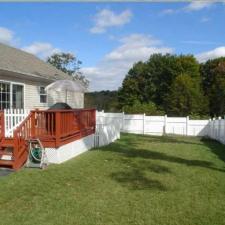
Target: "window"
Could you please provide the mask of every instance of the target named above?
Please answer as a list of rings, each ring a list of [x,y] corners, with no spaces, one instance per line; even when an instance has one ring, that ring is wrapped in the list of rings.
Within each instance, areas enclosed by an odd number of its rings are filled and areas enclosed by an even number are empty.
[[[40,90],[40,103],[47,103],[47,94],[45,90],[45,87],[40,87],[39,92]]]
[[[0,85],[0,109],[2,110],[8,108],[10,108],[10,83],[1,82]]]
[[[15,109],[20,109],[24,108],[24,87],[23,85],[13,84],[12,85],[12,107]]]

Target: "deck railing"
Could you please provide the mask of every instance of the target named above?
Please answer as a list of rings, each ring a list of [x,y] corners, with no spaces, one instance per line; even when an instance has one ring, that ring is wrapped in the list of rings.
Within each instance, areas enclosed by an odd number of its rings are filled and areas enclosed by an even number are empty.
[[[14,129],[13,134],[13,156],[15,164],[14,167],[15,169],[19,168],[23,165],[27,158],[28,152],[27,140],[32,138],[38,138],[42,143],[44,147],[57,148],[63,145],[71,142],[91,134],[95,134],[96,116],[96,109],[74,109],[72,110],[35,110],[31,111],[29,115]],[[4,113],[3,111],[0,111],[0,144],[4,142],[5,138]]]
[[[5,132],[4,117],[4,111],[0,111],[0,143],[1,143],[5,136]]]
[[[76,139],[82,138],[82,137],[95,132],[95,119],[96,121],[95,109],[80,109],[78,110],[43,110],[33,111],[35,120],[34,127],[35,125],[33,136],[37,137],[44,141],[49,142],[55,142],[55,147],[59,147],[61,145],[67,143],[65,142],[70,142],[71,138]]]
[[[23,165],[27,158],[28,153],[27,148],[27,140],[33,137],[34,121],[34,113],[30,113],[22,123],[14,130],[13,134],[14,140],[13,138],[14,146],[13,156],[14,160],[14,169],[18,169],[19,168]]]

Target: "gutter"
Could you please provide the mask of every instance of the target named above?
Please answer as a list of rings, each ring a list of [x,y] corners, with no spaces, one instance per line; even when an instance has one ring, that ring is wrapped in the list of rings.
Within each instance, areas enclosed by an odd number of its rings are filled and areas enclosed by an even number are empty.
[[[47,81],[52,81],[59,80],[61,79],[56,79],[58,78],[54,79],[46,78],[41,76],[29,73],[25,73],[20,71],[11,70],[0,67],[0,70],[4,71],[11,72],[15,73],[20,74],[31,77],[38,79],[46,80]]]

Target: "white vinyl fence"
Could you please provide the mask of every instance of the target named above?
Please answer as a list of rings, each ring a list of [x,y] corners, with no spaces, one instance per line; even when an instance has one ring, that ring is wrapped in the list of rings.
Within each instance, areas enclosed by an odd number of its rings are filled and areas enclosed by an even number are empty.
[[[208,131],[208,137],[211,137],[209,138],[214,139],[224,144],[225,144],[225,120],[220,118],[217,119],[209,120]]]
[[[106,117],[104,112],[96,112],[96,132],[94,138],[94,146],[96,147],[103,146],[115,141],[115,140],[120,138],[120,131],[121,129],[120,118],[119,114],[115,113],[108,113]]]
[[[225,120],[220,118],[211,120],[190,120],[189,117],[177,117],[157,116],[147,116],[144,114],[135,114],[135,115],[120,113],[106,113],[103,111],[97,113],[97,124],[106,124],[110,127],[110,124],[117,124],[117,129],[120,129],[121,132],[130,133],[142,134],[157,135],[170,134],[190,136],[206,136],[212,139],[217,140],[225,144]]]
[[[132,115],[134,114],[114,113],[104,113],[103,111],[97,113],[97,123],[103,123],[107,124],[112,123],[118,123],[121,131],[123,132],[141,134],[159,135],[168,134],[186,135],[191,136],[206,136],[208,133],[209,120],[190,120],[189,117],[177,117],[157,116],[147,116],[144,114],[138,114]]]
[[[19,126],[22,121],[27,117],[30,112],[30,110],[26,109],[4,109],[5,129],[5,133],[6,137],[13,137],[13,130],[18,126]]]

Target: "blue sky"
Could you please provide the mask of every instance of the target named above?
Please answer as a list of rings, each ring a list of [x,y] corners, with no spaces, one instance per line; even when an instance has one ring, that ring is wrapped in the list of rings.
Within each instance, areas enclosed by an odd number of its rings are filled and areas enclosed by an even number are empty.
[[[83,62],[82,70],[91,82],[90,90],[116,90],[120,85],[129,68],[136,62],[140,60],[147,60],[152,53],[173,53],[194,54],[198,60],[202,62],[210,58],[225,56],[225,34],[224,30],[225,14],[225,3],[196,2],[190,3],[16,3],[0,3],[0,42],[8,44],[32,53],[43,59],[55,52],[72,52]]]

